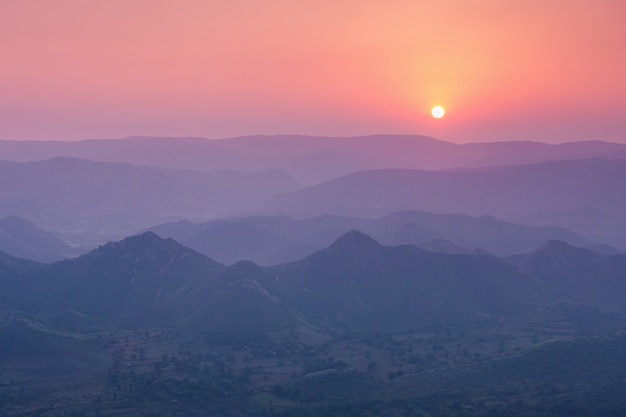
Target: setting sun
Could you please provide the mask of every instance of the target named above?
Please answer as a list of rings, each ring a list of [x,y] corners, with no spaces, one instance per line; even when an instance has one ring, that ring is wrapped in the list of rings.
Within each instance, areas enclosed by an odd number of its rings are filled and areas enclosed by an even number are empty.
[[[445,109],[441,106],[434,106],[431,111],[432,116],[437,119],[438,119],[442,118],[445,114]]]

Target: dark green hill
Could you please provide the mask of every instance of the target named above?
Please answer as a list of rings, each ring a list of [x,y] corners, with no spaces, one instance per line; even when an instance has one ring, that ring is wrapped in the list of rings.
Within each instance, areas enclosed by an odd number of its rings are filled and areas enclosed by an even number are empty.
[[[532,307],[540,301],[532,282],[507,263],[489,254],[453,255],[431,252],[412,246],[385,247],[358,231],[351,231],[341,237],[331,246],[297,262],[271,268],[285,288],[277,291],[287,291],[284,297],[311,316],[352,330],[392,332],[427,326],[483,322],[513,315]]]
[[[11,298],[11,297],[20,285],[20,276],[25,273],[30,272],[42,266],[42,265],[36,262],[23,259],[17,258],[4,252],[0,251],[0,297],[3,301]]]
[[[182,317],[189,303],[197,302],[196,287],[203,286],[211,273],[222,269],[221,265],[190,249],[184,247],[170,239],[162,239],[152,233],[145,233],[119,241],[107,244],[87,254],[71,260],[62,261],[40,269],[22,279],[17,298],[5,300],[24,310],[48,314],[57,314],[67,310],[105,317],[123,323],[136,325],[159,321],[171,322]]]
[[[170,239],[162,239],[150,232],[107,244],[83,256],[49,265],[39,265],[7,256],[0,257],[0,275],[3,285],[0,301],[15,308],[45,317],[50,322],[68,329],[92,327],[101,322],[136,327],[156,325],[182,325],[187,328],[225,333],[274,332],[314,323],[338,330],[395,332],[434,326],[488,323],[517,316],[524,317],[547,303],[564,298],[579,304],[601,309],[624,308],[626,255],[604,255],[552,241],[533,253],[504,260],[483,251],[456,253],[435,252],[408,245],[385,247],[361,232],[352,231],[343,235],[327,248],[299,261],[264,269],[248,261],[226,267]],[[583,321],[594,321],[583,310],[570,311],[566,314],[560,309],[555,320],[584,314]],[[613,328],[611,317],[606,324]]]
[[[0,415],[61,415],[100,412],[104,415],[174,414],[205,415],[207,410],[216,415],[299,415],[346,415],[559,416],[618,415],[624,408],[624,315],[618,310],[624,274],[623,256],[602,255],[553,241],[533,253],[504,260],[481,250],[455,254],[429,251],[411,245],[385,246],[355,229],[341,236],[330,246],[296,262],[265,268],[245,260],[226,267],[170,239],[162,239],[150,232],[105,245],[79,258],[43,265],[0,254],[0,400]],[[48,408],[59,398],[67,398],[58,408]],[[106,376],[83,379],[99,373],[106,367]],[[32,409],[32,398],[39,398],[36,409]],[[67,376],[77,381],[69,389]]]
[[[296,318],[297,316],[284,302],[275,295],[269,292],[265,285],[276,279],[264,269],[250,262],[242,261],[224,269],[220,273],[215,275],[211,288],[206,294],[203,302],[190,315],[184,323],[191,328],[232,335],[239,334],[247,336],[252,335],[263,338],[269,333],[277,332],[286,329],[292,329],[306,324]]]
[[[249,262],[242,262],[226,267],[170,239],[162,239],[153,233],[147,232],[118,242],[112,242],[78,258],[55,263],[22,275],[20,279],[12,278],[14,285],[2,293],[2,301],[19,309],[32,313],[61,328],[76,330],[95,327],[99,323],[117,324],[126,327],[165,326],[177,325],[188,329],[224,333],[257,334],[297,327],[299,322],[281,300],[264,288],[262,282],[271,282],[274,278],[265,270]]]
[[[8,276],[12,276],[16,274],[31,270],[42,265],[37,262],[19,258],[17,258],[2,251],[0,251],[0,278],[4,275]]]
[[[12,381],[21,381],[25,379],[35,379],[39,381],[51,379],[84,377],[96,374],[104,374],[109,363],[108,354],[76,338],[61,334],[0,304],[0,382]]]
[[[601,254],[588,249],[574,247],[564,242],[558,241],[550,241],[532,253],[508,258],[514,263],[525,269],[537,279],[546,291],[555,296],[565,296],[584,303],[611,307],[622,309],[626,306],[626,300],[623,296],[626,291],[626,254],[610,255]]]

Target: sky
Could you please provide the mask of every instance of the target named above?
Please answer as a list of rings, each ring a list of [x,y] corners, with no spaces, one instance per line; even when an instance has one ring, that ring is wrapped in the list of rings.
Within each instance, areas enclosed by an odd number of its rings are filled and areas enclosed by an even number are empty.
[[[0,138],[23,140],[69,140],[139,136],[197,136],[215,138],[254,134],[291,134],[345,136],[376,134],[421,134],[458,143],[515,140],[533,140],[554,143],[583,140],[626,141],[626,1],[620,0],[89,0],[0,0]],[[446,107],[446,116],[436,121],[429,113],[434,104]]]

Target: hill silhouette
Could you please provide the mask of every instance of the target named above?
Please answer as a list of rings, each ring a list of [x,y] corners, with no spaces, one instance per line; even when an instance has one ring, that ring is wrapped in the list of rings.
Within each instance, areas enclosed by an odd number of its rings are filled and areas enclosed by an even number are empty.
[[[530,307],[539,300],[530,280],[526,280],[510,265],[489,254],[455,255],[435,253],[410,246],[385,247],[359,231],[351,231],[337,239],[332,245],[300,261],[275,267],[271,269],[288,290],[283,297],[290,298],[309,315],[350,329],[362,331],[397,331],[436,325],[480,322],[512,315]]]
[[[4,382],[0,407],[25,411],[24,393],[49,401],[64,393],[85,399],[79,404],[70,401],[38,413],[54,415],[57,411],[135,410],[160,410],[200,413],[209,406],[225,415],[272,402],[283,403],[283,413],[334,414],[369,409],[378,412],[428,410],[449,413],[461,408],[475,413],[502,411],[502,402],[510,415],[532,415],[548,404],[563,412],[568,404],[590,411],[598,401],[618,410],[624,397],[610,394],[621,388],[624,315],[623,287],[624,255],[609,255],[551,240],[533,252],[502,259],[483,250],[458,253],[433,252],[411,245],[385,246],[361,231],[349,230],[325,248],[295,262],[264,268],[246,260],[225,266],[172,240],[147,232],[107,244],[77,258],[44,265],[0,253],[0,381]],[[5,378],[15,378],[21,389],[15,390]]]
[[[29,259],[40,262],[51,262],[61,260],[67,257],[75,256],[77,251],[64,243],[57,237],[51,233],[45,231],[26,219],[15,216],[11,216],[0,219],[0,249],[17,257]]]
[[[272,194],[295,189],[298,185],[290,176],[277,171],[246,173],[231,171],[216,171],[208,173],[131,165],[123,163],[98,162],[62,157],[47,160],[25,163],[0,161],[0,186],[4,192],[0,196],[0,216],[18,216],[27,218],[46,230],[52,230],[79,238],[84,235],[117,239],[157,223],[185,218],[203,220],[237,212],[245,212],[262,203]]]
[[[582,234],[589,239],[623,248],[626,243],[623,238],[626,227],[626,195],[621,185],[626,173],[626,160],[618,159],[612,160],[599,158],[573,161],[556,161],[527,165],[494,167],[477,169],[438,171],[408,170],[381,170],[358,172],[314,186],[273,197],[268,210],[300,216],[312,216],[329,213],[352,216],[380,216],[396,211],[408,209],[442,213],[462,213],[477,216],[492,216],[509,221],[539,225],[558,225]]]
[[[276,169],[286,172],[306,184],[313,184],[356,171],[390,168],[403,168],[433,170],[463,167],[522,164],[553,160],[580,159],[599,157],[614,158],[626,151],[626,145],[597,141],[575,142],[555,145],[529,141],[462,144],[456,144],[418,135],[376,135],[356,137],[325,137],[294,135],[281,135],[269,136],[257,135],[216,140],[184,137],[134,137],[122,139],[85,140],[74,142],[52,141],[16,141],[0,140],[0,154],[6,159],[25,162],[64,156],[107,162],[125,162],[131,164],[157,166],[175,169],[192,169],[197,171],[228,170],[253,171]]]
[[[202,223],[184,221],[162,224],[148,229],[163,237],[171,237],[185,245],[221,262],[228,264],[244,259],[268,266],[297,260],[329,245],[341,235],[353,229],[361,230],[384,244],[391,245],[405,244],[426,245],[432,250],[436,247],[431,244],[435,240],[445,240],[470,250],[476,247],[481,247],[497,255],[504,256],[532,251],[548,240],[563,240],[579,246],[589,245],[587,241],[579,235],[561,227],[539,226],[530,226],[503,221],[492,217],[476,217],[458,214],[442,214],[413,211],[401,211],[374,219],[331,215],[325,215],[301,219],[281,215],[236,217],[213,220]]]

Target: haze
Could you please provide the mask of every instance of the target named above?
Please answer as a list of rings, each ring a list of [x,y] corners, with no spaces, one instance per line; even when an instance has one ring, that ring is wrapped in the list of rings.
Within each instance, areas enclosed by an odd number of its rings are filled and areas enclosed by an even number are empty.
[[[557,142],[593,139],[626,142],[626,86],[623,82],[626,64],[623,46],[626,40],[626,3],[610,0],[497,2],[488,0],[404,1],[232,1],[162,1],[132,0],[99,2],[78,0],[37,1],[29,0],[5,0],[0,3],[0,139],[70,140],[141,135],[223,137],[251,134],[288,133],[342,136],[381,133],[416,133],[456,142],[527,140]],[[448,113],[443,120],[433,120],[428,111],[436,103],[444,104]]]
[[[0,0],[0,417],[134,416],[313,417],[319,416],[616,417],[626,411],[626,67],[626,2],[618,0],[431,0],[209,0]]]

